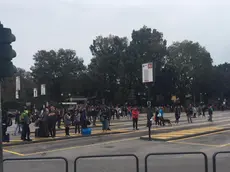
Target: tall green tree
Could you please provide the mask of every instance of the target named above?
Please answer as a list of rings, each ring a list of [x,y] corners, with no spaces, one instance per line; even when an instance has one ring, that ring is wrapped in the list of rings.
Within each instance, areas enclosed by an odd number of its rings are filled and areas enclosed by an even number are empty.
[[[33,88],[36,87],[35,82],[34,84],[32,76],[30,72],[25,70],[21,68],[17,68],[16,72],[14,76],[9,78],[6,78],[3,83],[2,88],[3,97],[4,101],[14,101],[16,100],[15,96],[16,88],[16,76],[19,76],[20,78],[20,84],[21,88],[19,96],[20,101],[24,102],[29,101],[30,101],[33,96]]]
[[[194,42],[186,40],[182,42],[176,42],[169,46],[168,50],[169,54],[166,59],[166,66],[170,69],[175,73],[174,81],[175,87],[177,91],[176,93],[183,101],[185,94],[190,94],[198,96],[201,93],[210,93],[210,89],[212,74],[212,59],[209,52],[203,47],[198,43],[194,43]]]
[[[106,97],[110,103],[111,102],[112,102],[114,98],[115,94],[117,94],[119,87],[122,87],[124,74],[124,60],[126,53],[128,45],[128,41],[126,37],[121,38],[121,37],[111,35],[107,37],[98,36],[94,41],[93,39],[93,43],[90,47],[93,57],[88,67],[89,73],[95,84],[94,86],[97,87],[98,92],[96,93],[101,97]]]
[[[225,64],[221,64],[217,66],[214,66],[213,68],[214,72],[213,73],[213,81],[211,87],[212,85],[213,90],[212,90],[215,97],[215,98],[219,98],[223,100],[224,98],[229,97],[230,97],[230,79],[229,81],[230,75],[230,64],[228,63],[223,63]]]
[[[167,54],[167,42],[163,37],[163,33],[160,32],[155,29],[148,28],[146,25],[138,30],[133,30],[132,35],[132,39],[128,50],[129,60],[125,67],[126,72],[129,76],[130,84],[133,90],[134,88],[135,92],[146,92],[146,88],[142,82],[142,64],[144,63],[153,62],[153,60],[156,64],[155,77],[156,75],[156,82],[154,87],[152,87],[152,96],[161,93],[157,92],[158,89],[159,91],[162,86],[162,82],[161,78],[162,72],[162,67],[165,63],[165,59],[164,59]]]
[[[75,85],[76,87],[77,78],[80,76],[81,72],[85,70],[86,68],[83,63],[83,59],[79,58],[74,50],[66,49],[59,49],[58,51],[50,50],[51,51],[42,50],[38,51],[34,56],[34,62],[35,60],[34,66],[31,67],[32,74],[34,78],[39,85],[42,84],[46,84],[47,93],[48,97],[52,100],[60,100],[61,93],[66,94],[77,94],[75,93],[79,91],[74,88]]]

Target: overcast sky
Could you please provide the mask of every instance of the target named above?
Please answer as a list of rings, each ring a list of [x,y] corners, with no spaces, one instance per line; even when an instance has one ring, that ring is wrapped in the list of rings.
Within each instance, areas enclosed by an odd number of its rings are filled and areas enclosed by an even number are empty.
[[[201,45],[206,47],[211,54],[215,64],[226,62],[230,62],[230,0],[0,0],[0,21],[7,27],[11,28],[17,39],[13,46],[17,53],[17,57],[13,60],[16,66],[24,68],[28,70],[33,63],[33,54],[38,50],[44,49],[48,50],[62,48],[68,48],[76,50],[78,56],[82,57],[87,65],[90,61],[91,57],[89,47],[93,39],[98,35],[106,36],[110,34],[121,36],[127,36],[130,40],[130,36],[133,29],[138,29],[144,25],[157,29],[162,32],[170,45],[173,41],[180,41],[187,39],[200,42]]]

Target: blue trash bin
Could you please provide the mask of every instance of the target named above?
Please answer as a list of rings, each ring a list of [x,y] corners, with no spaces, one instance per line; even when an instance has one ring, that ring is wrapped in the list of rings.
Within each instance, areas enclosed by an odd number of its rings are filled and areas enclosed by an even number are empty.
[[[91,135],[92,129],[90,128],[85,128],[87,129],[82,129],[82,135],[85,136]]]

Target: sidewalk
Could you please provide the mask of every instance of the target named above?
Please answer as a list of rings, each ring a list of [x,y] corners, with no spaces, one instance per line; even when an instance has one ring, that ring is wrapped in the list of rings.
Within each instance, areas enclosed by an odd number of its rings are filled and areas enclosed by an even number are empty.
[[[31,133],[31,137],[32,141],[22,141],[20,137],[21,137],[20,135],[14,136],[15,135],[10,135],[10,141],[9,143],[5,142],[4,141],[3,146],[9,146],[25,144],[35,143],[42,142],[52,141],[59,140],[70,139],[74,138],[87,137],[97,136],[100,135],[115,134],[128,132],[131,130],[119,129],[115,129],[110,131],[104,132],[102,130],[98,130],[94,128],[92,128],[92,132],[91,135],[88,135],[84,136],[80,134],[75,134],[75,133],[70,131],[70,136],[65,136],[64,130],[63,132],[57,132],[55,138],[49,137],[34,137],[34,133]]]

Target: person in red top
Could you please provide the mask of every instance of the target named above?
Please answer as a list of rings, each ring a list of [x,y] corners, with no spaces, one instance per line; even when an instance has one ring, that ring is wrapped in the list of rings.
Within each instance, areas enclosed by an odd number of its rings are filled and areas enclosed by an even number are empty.
[[[139,130],[138,127],[138,122],[139,112],[137,108],[134,108],[132,111],[133,127],[133,130],[136,130],[134,129]]]

